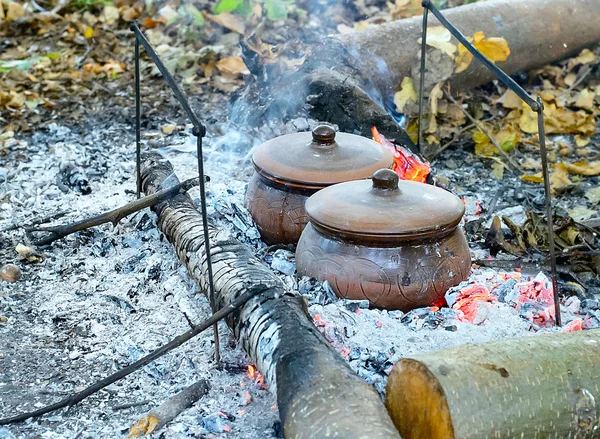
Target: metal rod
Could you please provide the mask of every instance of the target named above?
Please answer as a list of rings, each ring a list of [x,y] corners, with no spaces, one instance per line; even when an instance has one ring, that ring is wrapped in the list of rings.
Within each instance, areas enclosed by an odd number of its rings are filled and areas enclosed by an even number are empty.
[[[214,285],[208,225],[205,180],[203,158],[202,139],[206,133],[206,129],[192,109],[188,101],[172,75],[168,71],[166,67],[152,46],[143,34],[137,23],[133,22],[129,28],[135,33],[136,39],[136,48],[139,40],[142,45],[162,74],[177,100],[178,100],[193,125],[193,135],[197,137],[197,159],[200,184],[201,212],[203,223],[203,231],[207,265],[207,271],[209,291],[209,300],[213,313],[217,311],[215,302]],[[214,331],[215,353],[215,360],[218,368],[221,364],[220,353],[220,346],[218,330],[218,325],[215,323],[213,327]]]
[[[206,129],[190,106],[183,92],[160,58],[144,35],[136,22],[132,22],[130,28],[135,33],[136,37],[150,56],[171,89],[175,97],[181,105],[194,126],[199,132],[202,138],[205,135]]]
[[[140,134],[141,126],[141,104],[140,85],[139,44],[138,38],[136,36],[135,43],[135,93],[136,115],[136,124],[135,128],[136,132],[136,179],[137,187],[136,191],[138,200],[140,198],[142,185],[141,178],[141,132]]]
[[[501,81],[524,101],[528,104],[533,111],[538,111],[538,102],[521,87],[509,76],[481,53],[454,25],[450,23],[436,7],[428,0],[422,2],[424,9],[429,9],[445,28],[449,30],[452,35],[462,44],[463,44],[470,53],[481,62]]]
[[[560,310],[560,303],[557,279],[556,259],[555,250],[553,219],[551,200],[551,192],[548,168],[547,152],[545,140],[545,131],[543,111],[544,107],[541,99],[538,95],[537,101],[538,107],[538,129],[544,186],[545,196],[545,202],[548,230],[548,241],[550,257],[551,271],[555,312],[555,319],[557,327],[562,325]]]
[[[421,151],[422,141],[422,127],[423,109],[424,91],[425,73],[426,51],[427,28],[429,0],[424,0],[422,4],[424,8],[423,16],[422,39],[421,49],[420,78],[419,104],[418,127],[418,135],[417,146]]]
[[[211,308],[215,313],[216,311],[215,295],[212,266],[212,259],[210,249],[207,210],[205,184],[200,184],[201,211],[203,226],[203,232],[205,245],[207,266],[207,272],[209,288],[209,300]],[[197,135],[197,156],[198,172],[201,183],[204,181],[203,146],[202,136]],[[220,345],[218,327],[218,323],[213,324],[214,335],[215,361],[218,368],[220,368],[221,363],[220,354]]]

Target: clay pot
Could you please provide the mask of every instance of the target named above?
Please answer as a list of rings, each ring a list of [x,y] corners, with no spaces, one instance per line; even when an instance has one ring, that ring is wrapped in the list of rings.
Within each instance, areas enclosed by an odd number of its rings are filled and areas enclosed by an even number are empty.
[[[399,180],[393,171],[385,169],[376,172],[371,181],[367,180],[342,183],[322,190],[309,198],[306,209],[310,222],[302,234],[297,247],[296,258],[298,274],[329,281],[338,297],[355,300],[368,300],[373,307],[406,311],[419,307],[444,304],[444,292],[467,278],[471,264],[468,246],[464,235],[458,225],[464,213],[464,205],[459,198],[444,190],[427,184]]]
[[[393,156],[387,148],[369,139],[346,133],[336,133],[332,126],[322,125],[309,132],[295,133],[273,139],[257,147],[253,155],[253,164],[256,171],[249,183],[245,199],[245,204],[252,216],[264,241],[268,244],[285,244],[296,243],[308,221],[304,205],[308,197],[322,189],[336,183],[370,178],[377,169],[391,167],[393,163]]]

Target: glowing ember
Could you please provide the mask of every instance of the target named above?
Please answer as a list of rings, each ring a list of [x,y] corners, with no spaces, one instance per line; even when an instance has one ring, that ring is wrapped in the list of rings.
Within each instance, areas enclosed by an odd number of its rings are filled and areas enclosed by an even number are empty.
[[[467,286],[459,291],[452,306],[453,309],[457,312],[457,316],[460,321],[474,323],[477,317],[480,306],[484,303],[498,302],[498,300],[495,296],[491,295],[487,288],[483,284],[476,283]],[[477,322],[481,323],[482,321]]]
[[[394,157],[394,162],[392,170],[397,173],[400,179],[404,180],[408,180],[425,183],[428,176],[431,170],[431,166],[428,161],[423,161],[416,155],[410,151],[400,146],[395,144],[388,140],[373,126],[372,129],[373,139],[380,144],[386,146],[392,153]]]
[[[327,323],[321,319],[320,315],[316,314],[313,318],[313,319],[315,326],[319,327],[323,327],[327,326]]]
[[[572,321],[564,327],[563,332],[573,332],[580,331],[584,329],[582,319],[578,318]]]
[[[552,287],[547,278],[543,275],[538,275],[535,279],[517,284],[515,288],[518,292],[518,296],[516,300],[516,304],[522,315],[533,323],[539,326],[550,326],[554,325],[555,317],[554,301]]]
[[[248,365],[248,376],[253,379],[255,378],[257,374],[257,370],[255,366],[253,365]]]
[[[351,351],[349,351],[351,350],[345,347],[343,347],[341,351],[341,353],[344,358],[348,356]]]
[[[258,388],[262,390],[266,390],[266,386],[265,384],[264,377],[259,373],[257,368],[253,365],[248,365],[248,377],[254,380]]]

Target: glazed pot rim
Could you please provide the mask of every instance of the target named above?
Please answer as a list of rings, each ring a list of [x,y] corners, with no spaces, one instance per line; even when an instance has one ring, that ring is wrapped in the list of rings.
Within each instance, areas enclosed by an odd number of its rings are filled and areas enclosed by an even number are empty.
[[[286,191],[309,191],[313,193],[336,183],[326,184],[308,184],[304,182],[291,179],[287,179],[283,177],[274,176],[267,171],[261,168],[253,162],[254,168],[258,175],[269,182],[273,184],[274,187]]]
[[[373,248],[380,247],[388,247],[403,246],[409,244],[414,245],[415,241],[427,244],[441,239],[453,233],[458,227],[462,218],[460,218],[456,221],[440,227],[420,229],[412,231],[409,233],[376,233],[354,232],[325,225],[317,221],[309,215],[309,223],[320,233],[332,236],[345,242]]]

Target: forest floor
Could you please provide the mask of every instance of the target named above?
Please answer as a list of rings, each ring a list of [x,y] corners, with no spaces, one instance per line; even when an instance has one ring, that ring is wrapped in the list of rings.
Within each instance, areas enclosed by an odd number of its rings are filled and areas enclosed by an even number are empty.
[[[260,25],[264,28],[263,41],[275,46],[295,37],[307,41],[322,32],[345,32],[417,13],[416,2],[397,1],[390,9],[385,1],[289,2],[285,18],[275,2],[255,3],[244,19],[239,12],[215,14],[213,3],[68,3],[55,14],[40,13],[33,4],[0,2],[6,20],[0,26],[0,270],[14,263],[21,276],[14,284],[0,279],[0,419],[50,403],[84,387],[143,356],[189,328],[187,318],[196,323],[208,317],[209,305],[156,227],[154,214],[146,210],[123,220],[117,227],[106,225],[72,235],[49,246],[34,248],[23,226],[60,213],[47,223],[66,223],[122,205],[135,198],[133,39],[127,21],[139,19],[148,37],[179,80],[208,130],[205,155],[210,216],[217,226],[228,228],[278,271],[286,283],[305,295],[316,324],[358,373],[383,393],[389,367],[402,356],[463,344],[557,331],[503,300],[488,305],[474,324],[451,314],[424,309],[407,314],[368,309],[333,298],[325,285],[295,276],[293,252],[265,248],[242,207],[245,188],[252,171],[250,156],[252,147],[278,135],[310,128],[317,122],[302,117],[259,127],[239,127],[229,122],[230,95],[242,85],[247,71],[238,56],[239,40]],[[466,200],[467,212],[464,225],[476,265],[468,282],[495,288],[518,276],[523,283],[545,271],[544,222],[536,222],[544,205],[536,138],[527,131],[527,114],[495,83],[461,96],[466,110],[488,127],[521,169],[512,172],[456,105],[441,99],[437,133],[431,133],[433,173],[439,182]],[[23,423],[0,428],[0,438],[91,438],[126,437],[130,426],[147,411],[200,378],[210,381],[210,392],[154,437],[177,438],[252,438],[281,437],[276,401],[257,377],[248,376],[249,360],[223,323],[220,328],[224,369],[215,369],[211,332],[204,333],[184,346],[72,408]],[[559,261],[564,321],[596,327],[600,319],[582,303],[600,299],[598,240],[577,222],[598,216],[600,52],[596,47],[573,58],[520,76],[525,87],[556,104],[548,115],[556,129],[549,137],[556,212],[561,216],[561,250],[588,244],[588,253],[571,253]],[[143,147],[158,150],[171,160],[180,179],[196,176],[195,146],[189,125],[167,87],[144,54],[142,59]],[[493,217],[505,215],[521,227],[528,217],[534,243],[511,254],[495,234],[485,242]],[[515,235],[504,226],[505,239],[518,244]],[[37,1],[38,8],[50,10],[54,5]]]

